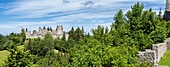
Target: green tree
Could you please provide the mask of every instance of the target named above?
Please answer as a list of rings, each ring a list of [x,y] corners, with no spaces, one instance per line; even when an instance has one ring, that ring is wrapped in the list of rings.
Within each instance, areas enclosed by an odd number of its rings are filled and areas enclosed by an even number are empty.
[[[20,35],[21,37],[21,44],[23,44],[26,39],[25,31],[22,27]]]
[[[84,38],[85,37],[84,33],[85,35],[84,28],[82,25],[82,31],[81,29],[82,34],[82,38]]]
[[[50,27],[51,32],[52,31],[52,27]]]
[[[133,20],[134,17],[138,18],[136,17],[141,17],[143,10],[144,7],[143,2],[141,5],[138,1],[137,4],[136,3],[133,7],[132,5],[131,8],[133,10],[129,10],[126,15],[128,19],[128,23]]]
[[[75,37],[75,32],[73,26],[72,29],[68,32],[69,36],[69,40],[70,38],[74,39]]]
[[[0,50],[4,50],[9,46],[12,41],[0,34]]]
[[[66,37],[64,32],[62,39],[62,40],[66,40]]]
[[[95,39],[99,40],[103,40],[102,39],[104,36],[105,31],[104,33],[104,27],[103,27],[99,25],[97,28],[98,29],[92,29],[92,33],[93,33]]]
[[[48,26],[47,30],[49,31],[50,29]]]
[[[154,42],[155,43],[161,43],[165,41],[163,40],[165,40],[167,36],[166,33],[166,29],[163,28],[165,27],[160,27],[158,26],[155,31],[152,31],[150,35],[150,36]]]
[[[95,39],[89,39],[86,41],[87,40],[82,40],[86,42],[84,43],[78,43],[80,44],[76,46],[70,50],[71,52],[69,53],[70,57],[71,62],[72,60],[72,65],[76,67],[82,66],[85,67],[91,67],[95,66],[100,67],[105,67],[118,66],[122,67],[126,66],[130,66],[130,67],[134,65],[135,64],[137,64],[137,60],[136,53],[137,50],[135,46],[129,47],[125,45],[126,46],[113,47],[109,45],[105,45],[104,43],[99,43],[101,42]]]
[[[35,34],[36,30],[33,30],[33,34]]]
[[[47,52],[54,49],[53,38],[48,32],[45,36],[44,40],[41,40],[39,44],[38,43],[36,50],[37,48],[37,54],[40,56],[45,56]]]
[[[139,23],[140,25],[141,21],[141,18],[144,6],[144,5],[139,3],[138,1],[137,4],[136,3],[133,7],[132,5],[131,8],[133,10],[129,10],[126,15],[127,19],[127,23],[130,23],[130,28],[132,31],[136,31],[140,29]]]
[[[57,56],[52,49],[50,52],[49,50],[45,56],[45,58],[40,60],[40,61],[37,62],[37,65],[38,63],[40,67],[55,67],[55,63],[57,62],[56,57],[57,59]]]
[[[119,11],[115,16],[113,19],[115,21],[112,25],[111,27],[116,29],[121,25],[126,22],[124,21],[126,20],[124,16],[123,17],[123,13],[122,10],[119,10]]]
[[[161,6],[160,9],[158,17],[160,21],[162,21],[162,17]]]
[[[78,42],[80,38],[81,40],[82,38],[82,33],[79,27],[78,27],[75,32],[75,41]]]
[[[41,47],[39,44],[40,44],[41,40],[40,38],[35,38],[37,39],[27,39],[29,40],[25,42],[24,46],[26,50],[30,50],[31,54],[36,55],[38,54],[39,50]]]
[[[27,50],[31,50],[29,51],[32,52],[32,48],[33,48],[31,39],[29,39],[25,42],[24,46],[26,51]]]
[[[44,25],[43,28],[44,29],[46,29]]]
[[[8,56],[6,61],[5,62],[4,66],[7,67],[28,67],[26,66],[30,67],[31,65],[31,61],[30,63],[31,57],[31,56],[29,52],[27,51],[25,52],[21,49],[17,49],[16,45],[14,44],[16,43],[12,43],[9,48],[9,50],[11,54]]]
[[[28,31],[27,27],[26,29],[26,33]]]
[[[88,32],[89,33],[85,35],[86,38],[90,38],[90,33]]]
[[[142,23],[138,23],[140,24],[138,25],[140,30],[144,30],[142,31],[146,34],[149,34],[156,28],[157,22],[160,22],[156,19],[154,19],[156,14],[155,11],[154,13],[150,7],[150,10],[148,11],[149,10],[143,11],[141,22]]]

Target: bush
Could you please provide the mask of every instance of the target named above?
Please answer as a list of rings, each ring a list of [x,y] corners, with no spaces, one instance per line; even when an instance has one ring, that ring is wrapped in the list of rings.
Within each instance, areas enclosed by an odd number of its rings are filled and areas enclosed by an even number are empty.
[[[164,42],[164,41],[166,38],[167,37],[165,29],[162,27],[157,27],[156,30],[151,32],[150,36],[151,38],[154,42],[155,43],[160,43]]]

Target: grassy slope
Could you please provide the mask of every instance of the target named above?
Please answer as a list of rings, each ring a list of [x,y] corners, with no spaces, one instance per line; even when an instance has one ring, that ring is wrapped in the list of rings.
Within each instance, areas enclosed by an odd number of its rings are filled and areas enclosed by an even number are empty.
[[[0,67],[2,62],[3,64],[4,62],[4,60],[8,58],[6,57],[11,53],[9,51],[5,50],[1,51],[0,52]]]
[[[167,50],[164,55],[164,56],[160,61],[158,64],[160,65],[169,66],[170,67],[170,50]]]

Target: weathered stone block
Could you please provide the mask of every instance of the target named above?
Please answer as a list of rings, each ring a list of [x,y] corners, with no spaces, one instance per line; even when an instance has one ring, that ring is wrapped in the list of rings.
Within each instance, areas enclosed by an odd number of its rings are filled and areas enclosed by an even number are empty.
[[[63,32],[63,27],[64,26],[61,25],[57,26],[57,32],[56,30],[52,30],[51,32],[51,30],[43,29],[40,27],[39,26],[39,31],[37,33],[36,31],[32,34],[31,35],[31,31],[27,31],[26,34],[26,38],[38,38],[38,37],[42,39],[44,38],[45,34],[50,33],[53,37],[54,39],[60,37],[58,38],[62,38],[64,33]],[[66,40],[68,40],[68,36],[70,35],[66,34],[65,33],[66,37]]]
[[[167,38],[164,43],[154,44],[152,46],[152,50],[148,49],[146,49],[146,50],[142,52],[138,52],[138,55],[137,55],[140,59],[140,61],[144,61],[142,60],[146,58],[148,60],[146,61],[154,62],[154,64],[155,66],[153,67],[158,66],[157,64],[160,60],[162,56],[163,58],[163,56],[167,49],[170,49],[170,40],[169,42]]]

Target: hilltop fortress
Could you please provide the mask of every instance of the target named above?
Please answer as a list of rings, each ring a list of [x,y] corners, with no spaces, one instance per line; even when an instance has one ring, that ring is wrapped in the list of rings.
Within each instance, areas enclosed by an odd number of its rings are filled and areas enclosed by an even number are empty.
[[[42,39],[45,37],[45,34],[50,33],[54,39],[58,38],[59,36],[60,40],[62,38],[64,33],[63,30],[63,26],[61,25],[58,26],[57,24],[57,30],[51,30],[43,29],[40,27],[39,26],[39,31],[38,32],[36,31],[33,32],[33,34],[31,34],[31,31],[26,31],[26,38],[38,38],[38,37]],[[69,34],[65,34],[66,40],[68,40],[68,38]]]

